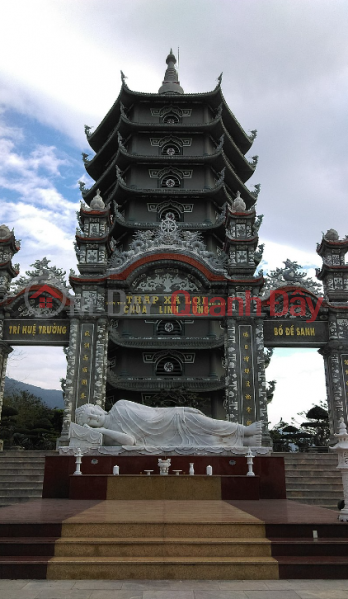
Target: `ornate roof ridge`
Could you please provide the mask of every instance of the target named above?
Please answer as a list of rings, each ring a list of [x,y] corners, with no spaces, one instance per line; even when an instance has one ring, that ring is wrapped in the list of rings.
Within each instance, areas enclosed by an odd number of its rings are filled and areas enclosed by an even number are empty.
[[[165,262],[166,264],[170,261],[179,262],[188,266],[195,268],[200,272],[200,276],[204,276],[208,283],[225,283],[229,281],[228,275],[221,273],[215,273],[206,265],[197,260],[197,256],[191,257],[184,254],[173,253],[169,251],[159,252],[156,254],[139,257],[138,255],[136,260],[129,264],[124,268],[120,268],[119,272],[107,272],[107,278],[111,280],[124,281],[136,270],[146,264],[154,262]]]
[[[213,275],[222,277],[224,281],[227,277],[227,271],[222,267],[216,268],[210,263],[198,254],[190,249],[166,245],[161,246],[140,252],[126,258],[116,267],[111,266],[107,269],[106,274],[108,277],[113,275],[122,274],[137,263],[147,259],[148,260],[168,260],[169,255],[171,260],[178,260],[184,262],[193,260]]]

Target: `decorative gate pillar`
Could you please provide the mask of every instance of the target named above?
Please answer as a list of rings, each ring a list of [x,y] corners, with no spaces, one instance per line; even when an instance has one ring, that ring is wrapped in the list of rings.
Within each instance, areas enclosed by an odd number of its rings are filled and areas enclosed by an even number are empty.
[[[0,421],[1,417],[3,402],[4,390],[5,384],[5,380],[7,364],[8,356],[13,350],[13,348],[9,346],[6,342],[0,340]]]
[[[228,420],[248,425],[255,421],[262,421],[264,425],[262,445],[267,446],[271,443],[268,431],[268,424],[266,390],[265,368],[263,334],[263,322],[261,318],[257,319],[244,320],[228,318],[226,324],[225,358],[226,366],[226,395],[225,406]]]
[[[317,270],[317,278],[323,282],[324,296],[327,304],[329,320],[329,342],[318,351],[324,358],[331,440],[335,440],[333,436],[338,430],[341,417],[346,423],[348,414],[348,265],[345,261],[345,256],[348,251],[348,236],[341,240],[336,230],[330,229],[323,237],[317,248],[317,253],[322,257],[323,263],[322,267]]]
[[[324,362],[326,381],[328,407],[330,427],[331,439],[333,441],[335,432],[338,431],[340,419],[342,418],[347,422],[348,410],[348,341],[344,344],[336,341],[330,341],[325,347],[320,349],[319,352],[324,358]]]
[[[92,403],[104,408],[105,404],[105,395],[107,363],[108,330],[106,317],[101,317],[86,319],[73,317],[71,321],[69,347],[67,353],[67,375],[64,387],[64,397],[65,405],[63,427],[59,445],[67,445],[69,441],[69,431],[70,423],[74,421],[76,408],[86,403]]]

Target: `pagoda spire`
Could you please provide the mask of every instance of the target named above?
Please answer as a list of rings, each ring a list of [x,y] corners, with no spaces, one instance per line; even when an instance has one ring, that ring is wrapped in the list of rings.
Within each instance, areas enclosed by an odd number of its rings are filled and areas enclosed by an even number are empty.
[[[157,92],[160,94],[183,94],[184,92],[183,88],[180,86],[180,82],[178,80],[178,75],[177,71],[175,67],[176,59],[171,49],[169,54],[166,59],[167,67],[162,85]]]

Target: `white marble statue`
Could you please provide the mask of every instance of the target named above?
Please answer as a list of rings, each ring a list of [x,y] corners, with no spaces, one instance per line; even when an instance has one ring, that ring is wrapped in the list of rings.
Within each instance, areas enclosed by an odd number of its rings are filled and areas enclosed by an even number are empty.
[[[103,445],[118,446],[165,447],[185,448],[208,447],[216,446],[228,448],[232,447],[255,446],[261,447],[262,422],[256,422],[248,426],[210,418],[197,409],[189,407],[177,407],[155,408],[125,400],[119,400],[108,413],[96,405],[86,404],[76,409],[76,421],[78,425],[93,429],[103,435]]]

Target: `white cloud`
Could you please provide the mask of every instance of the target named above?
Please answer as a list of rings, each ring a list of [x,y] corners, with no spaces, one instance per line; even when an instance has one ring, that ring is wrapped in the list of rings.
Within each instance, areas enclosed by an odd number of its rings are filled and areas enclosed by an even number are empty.
[[[0,142],[0,184],[1,218],[9,227],[14,228],[16,237],[23,240],[22,249],[16,257],[19,261],[22,272],[28,269],[29,265],[44,255],[65,269],[74,268],[76,260],[72,244],[76,222],[76,217],[75,213],[78,208],[78,203],[71,202],[58,191],[56,183],[64,185],[64,178],[61,174],[61,168],[66,170],[70,167],[71,161],[53,146],[47,146],[40,144],[27,148],[21,152],[17,149],[17,143],[24,140],[22,131],[9,128],[4,133],[13,137],[16,141],[4,137]]]
[[[276,349],[274,353],[269,366],[266,371],[267,381],[276,380],[277,384],[273,399],[268,408],[268,417],[273,427],[281,418],[289,423],[293,416],[300,424],[303,420],[297,414],[303,411],[308,411],[314,404],[318,405],[321,400],[326,400],[324,365],[323,359],[316,350],[308,349]]]
[[[61,389],[60,384],[60,378],[64,378],[66,374],[66,358],[61,347],[35,347],[19,346],[14,349],[9,358],[7,370],[7,376],[14,379],[28,384],[32,384],[47,389]]]

